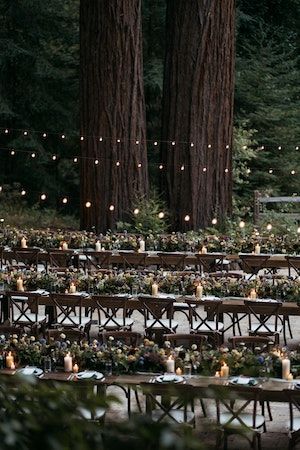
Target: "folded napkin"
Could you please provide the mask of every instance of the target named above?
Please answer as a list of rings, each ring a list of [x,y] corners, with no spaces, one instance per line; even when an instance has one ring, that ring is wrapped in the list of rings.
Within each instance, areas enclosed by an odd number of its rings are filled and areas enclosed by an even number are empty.
[[[82,379],[99,379],[103,378],[103,374],[99,372],[95,371],[85,371],[77,374],[77,378]]]
[[[20,371],[19,372],[24,375],[37,375],[37,376],[42,374],[43,373],[42,369],[41,369],[37,367],[27,367],[20,369]]]

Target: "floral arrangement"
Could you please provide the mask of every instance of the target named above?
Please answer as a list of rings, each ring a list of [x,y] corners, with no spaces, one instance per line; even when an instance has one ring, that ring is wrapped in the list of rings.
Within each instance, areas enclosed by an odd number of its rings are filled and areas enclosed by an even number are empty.
[[[126,345],[110,336],[107,343],[101,343],[95,339],[90,342],[83,340],[79,342],[69,342],[63,333],[58,340],[51,339],[48,343],[44,338],[37,339],[33,336],[23,335],[21,336],[13,335],[9,337],[0,336],[0,356],[3,362],[7,353],[11,352],[18,366],[33,365],[43,368],[43,359],[47,356],[52,358],[52,368],[63,368],[64,358],[68,352],[81,370],[88,369],[105,371],[107,363],[111,365],[113,373],[118,374],[122,373],[151,372],[165,372],[167,358],[172,357],[175,361],[175,367],[183,370],[185,363],[190,363],[194,374],[212,376],[219,371],[224,363],[228,364],[231,375],[264,376],[274,376],[281,377],[281,353],[278,348],[266,346],[262,348],[258,347],[252,350],[241,343],[237,349],[230,350],[224,347],[213,349],[207,344],[200,348],[195,344],[191,344],[190,348],[177,347],[173,348],[167,340],[161,348],[155,343],[147,339],[140,345],[136,347]],[[295,351],[288,353],[291,360],[291,371],[296,376],[300,374],[300,352]]]
[[[171,251],[188,251],[197,252],[204,244],[210,252],[224,252],[228,254],[235,254],[241,252],[252,252],[256,244],[260,244],[262,252],[271,253],[283,253],[300,254],[300,243],[299,234],[294,230],[287,230],[286,234],[280,233],[276,234],[265,231],[258,232],[256,228],[247,231],[235,228],[230,230],[225,234],[220,232],[216,229],[201,230],[198,232],[191,231],[186,233],[154,234],[150,233],[142,237],[146,242],[146,250]],[[69,248],[94,248],[97,240],[101,242],[102,247],[108,250],[114,249],[131,250],[137,250],[139,247],[139,239],[142,235],[131,234],[126,232],[120,233],[113,233],[109,231],[104,235],[91,232],[81,231],[52,230],[48,229],[44,230],[37,230],[31,229],[23,230],[9,227],[5,227],[0,230],[0,246],[7,246],[12,247],[19,246],[22,236],[26,238],[28,246],[46,249],[59,247],[61,242],[65,241]]]

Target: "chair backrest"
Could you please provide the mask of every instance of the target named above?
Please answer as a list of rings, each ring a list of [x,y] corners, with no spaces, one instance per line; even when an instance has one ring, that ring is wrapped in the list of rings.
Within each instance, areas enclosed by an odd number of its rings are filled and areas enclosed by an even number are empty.
[[[72,265],[72,258],[74,254],[74,250],[67,250],[52,249],[48,250],[50,266],[55,267],[61,268],[65,268],[71,265]]]
[[[26,322],[33,324],[38,322],[39,301],[41,296],[37,293],[33,293],[18,291],[10,291],[7,293],[8,299],[9,310],[10,318],[9,316],[11,322],[17,325]]]
[[[48,341],[49,341],[53,340],[60,341],[68,340],[72,342],[77,341],[77,342],[83,340],[86,336],[86,335],[83,330],[75,329],[62,328],[58,329],[49,329],[47,332]],[[62,335],[64,336],[66,337],[62,337]]]
[[[197,345],[198,349],[201,349],[207,342],[207,336],[200,334],[181,334],[177,333],[175,334],[167,334],[163,335],[163,339],[170,342],[172,346],[182,346],[185,348],[191,348],[192,345]]]
[[[141,340],[142,337],[140,333],[128,331],[108,331],[100,334],[99,336],[103,343],[107,343],[109,340],[109,338],[113,338],[115,342],[119,341],[129,346],[136,346],[140,344]]]
[[[220,418],[223,411],[228,414],[226,423],[222,423],[223,428],[230,427],[233,421],[240,427],[247,429],[255,429],[256,427],[257,406],[261,395],[261,388],[249,386],[227,385],[209,385],[210,396],[215,398],[217,410],[217,421],[220,426],[221,424]],[[241,415],[244,413],[251,414],[251,423],[245,421]],[[252,407],[251,412],[249,413],[249,407]]]
[[[145,324],[145,328],[148,319],[153,319],[153,322],[150,327],[148,325],[148,329],[152,328],[152,329],[158,326],[167,330],[172,330],[172,321],[174,309],[174,298],[163,298],[143,295],[138,297],[138,300],[141,306],[141,311],[144,317]],[[161,321],[165,318],[168,319],[168,325],[167,325]]]
[[[127,252],[121,251],[120,254],[125,269],[126,268],[140,268],[144,269],[146,265],[146,261],[147,253],[145,252],[139,252],[141,253],[133,252]]]
[[[284,389],[283,392],[289,404],[290,423],[289,425],[290,431],[296,430],[295,429],[294,425],[295,417],[295,411],[298,411],[298,418],[299,420],[300,410],[300,391],[289,389]]]
[[[84,316],[84,308],[85,310],[84,299],[81,295],[52,293],[50,297],[52,304],[55,308],[55,322],[64,324],[68,323],[68,326],[76,328],[80,325]]]
[[[256,274],[262,269],[265,267],[266,263],[269,259],[271,255],[246,255],[240,254],[239,256],[241,263],[241,267],[243,271],[247,273],[251,273],[252,275]]]
[[[159,252],[157,254],[159,258],[159,263],[160,267],[172,270],[183,270],[185,266],[185,264],[186,254],[183,253]]]
[[[204,270],[202,271],[209,273],[215,271],[217,267],[222,267],[224,258],[224,255],[221,253],[217,253],[211,254],[207,253],[207,254],[196,253],[195,255],[196,257],[198,266]]]
[[[0,325],[0,336],[3,335],[7,338],[8,338],[13,335],[21,336],[24,331],[23,327],[21,326],[14,326],[4,325]]]
[[[187,422],[187,417],[188,406],[191,405],[195,397],[195,390],[192,385],[178,384],[151,383],[141,383],[140,386],[142,392],[146,398],[146,413],[151,415],[153,410],[161,410],[161,413],[157,420],[159,422],[166,420],[172,423],[178,423],[176,419],[176,415],[172,414],[171,411],[182,409],[184,414],[184,422]]]
[[[253,300],[245,299],[244,302],[248,316],[249,320],[249,326],[251,327],[252,317],[258,325],[255,331],[257,335],[262,332],[273,334],[273,333],[277,332],[278,328],[281,323],[281,320],[279,320],[279,310],[282,306],[282,302],[277,301],[271,302],[272,301]],[[269,327],[272,321],[272,329]]]
[[[111,260],[112,252],[110,251],[100,251],[100,252],[84,250],[84,252],[83,252],[86,257],[86,262],[85,262],[89,269],[93,267],[97,269],[109,269],[111,264]]]
[[[98,314],[98,319],[101,324],[102,328],[105,328],[108,324],[113,325],[119,328],[126,326],[126,307],[128,302],[129,296],[105,295],[98,295],[94,294],[89,302],[94,310],[96,310]],[[121,320],[122,318],[122,324],[117,319],[118,313]]]
[[[207,332],[216,330],[216,328],[211,325],[210,326],[210,322],[218,323],[219,321],[220,308],[222,304],[222,300],[217,298],[211,300],[205,299],[196,301],[193,299],[187,299],[185,300],[188,305],[189,309],[189,317],[190,327],[195,331],[194,323],[196,322],[198,328],[205,324],[207,328]],[[204,311],[200,313],[198,306],[201,305],[204,307]],[[204,312],[207,311],[207,314]]]
[[[36,267],[38,263],[38,255],[41,249],[28,247],[27,248],[15,247],[13,250],[14,256],[13,256],[17,263],[23,263],[30,266],[32,265]]]
[[[253,350],[256,348],[260,347],[262,351],[266,349],[268,347],[274,345],[274,343],[271,339],[270,337],[258,336],[234,336],[228,338],[229,343],[230,343],[232,348],[234,349],[242,345]]]
[[[300,274],[300,256],[292,256],[286,255],[285,257],[288,263],[289,275],[291,275],[291,269],[294,269],[295,272],[298,277]]]

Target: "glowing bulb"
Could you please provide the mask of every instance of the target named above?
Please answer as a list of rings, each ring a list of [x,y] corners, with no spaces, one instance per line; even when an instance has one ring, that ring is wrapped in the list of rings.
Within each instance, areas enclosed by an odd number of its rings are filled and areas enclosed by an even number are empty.
[[[239,227],[242,229],[245,227],[245,223],[242,219],[239,223]]]
[[[241,147],[243,148],[241,149],[246,150],[247,148],[247,146],[245,145]]]
[[[44,132],[42,135],[43,138],[46,138],[47,136],[46,132],[45,134]]]
[[[0,187],[0,192],[2,192],[2,188],[3,189],[1,185]]]
[[[159,212],[158,214],[158,218],[161,219],[163,219],[165,215],[164,212]]]
[[[272,228],[272,224],[268,223],[270,224],[267,224],[267,227],[266,227],[269,232]]]
[[[223,171],[226,173],[230,172],[229,171],[229,169],[227,168]]]
[[[299,150],[299,146],[297,146],[296,145],[295,150]]]
[[[297,233],[300,234],[300,225],[297,229]]]
[[[135,143],[137,145],[139,145],[139,140],[136,140]]]
[[[62,203],[65,204],[68,202],[67,196],[66,198],[65,196],[62,200]]]
[[[138,215],[139,213],[139,209],[137,208],[135,208],[133,212],[135,214],[133,215]]]
[[[77,163],[78,162],[78,158],[76,157],[74,157],[73,160],[74,163]]]
[[[291,173],[293,175],[296,173],[295,170],[292,170]]]
[[[265,147],[263,146],[261,146],[261,150],[264,150]]]
[[[117,143],[120,143],[122,141],[119,139],[117,139]]]
[[[35,158],[36,156],[35,152],[34,154],[33,152],[31,155],[32,158]]]
[[[28,134],[27,130],[26,132],[25,130],[23,133],[24,136],[27,136]]]
[[[61,136],[62,139],[65,139],[66,136],[63,134]]]
[[[1,218],[0,221],[2,224],[4,222],[4,218]]]
[[[207,170],[207,168],[205,166],[203,169],[203,172],[206,172]]]
[[[110,211],[114,211],[115,208],[114,205],[110,205],[109,208]]]
[[[46,200],[47,197],[46,194],[41,194],[40,198],[41,198],[42,201]]]
[[[137,167],[140,168],[142,167],[142,164],[140,162]]]
[[[218,224],[217,223],[217,219],[215,218],[213,218],[211,223],[214,225]]]
[[[180,169],[182,171],[186,170],[185,169],[185,166],[183,164]]]
[[[272,174],[273,173],[273,169],[269,169],[269,174]]]
[[[194,147],[194,143],[192,141],[190,144],[191,147]]]
[[[95,165],[98,165],[99,164],[99,160],[97,158],[94,162]]]
[[[23,189],[21,192],[21,196],[25,196],[26,195],[26,191]]]
[[[9,132],[9,130],[7,129],[5,129],[5,134],[8,134]]]
[[[86,208],[90,208],[91,206],[91,202],[89,201],[88,200],[85,204]]]
[[[184,218],[184,221],[188,222],[190,220],[190,216],[188,215],[187,214]]]
[[[161,170],[163,169],[163,165],[161,163],[159,166],[160,171]]]
[[[250,174],[251,173],[251,169],[249,167],[246,172],[248,173],[246,174]]]
[[[117,161],[116,163],[116,167],[117,165],[119,168],[120,164],[120,161]]]
[[[176,141],[172,141],[172,146],[175,146],[176,143],[174,142]]]
[[[15,151],[13,150],[12,149],[10,153],[13,157],[15,155]]]
[[[211,148],[212,147],[211,144],[208,144],[208,148]]]
[[[54,162],[57,158],[57,156],[55,155],[54,156],[53,154],[52,159]]]
[[[102,136],[101,138],[100,136],[99,141],[102,142],[103,140]]]
[[[84,141],[84,136],[81,136],[80,139],[82,141]]]
[[[156,141],[154,141],[154,146],[157,146],[158,144],[158,142]]]
[[[229,145],[226,145],[226,149],[229,149]]]
[[[280,146],[278,146],[278,150],[281,150],[283,148]]]

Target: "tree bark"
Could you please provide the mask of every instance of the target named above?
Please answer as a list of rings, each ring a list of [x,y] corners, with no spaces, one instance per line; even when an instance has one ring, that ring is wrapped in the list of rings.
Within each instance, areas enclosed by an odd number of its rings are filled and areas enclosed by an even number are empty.
[[[173,228],[184,230],[208,226],[215,215],[220,221],[231,212],[232,192],[232,149],[234,74],[234,0],[167,0],[167,35],[165,65],[162,130],[162,140],[161,153],[165,171],[162,177],[162,186],[165,191],[170,208]],[[186,222],[185,217],[189,216],[190,220]]]
[[[146,195],[148,190],[147,159],[146,149],[145,114],[142,67],[141,4],[141,0],[81,0],[80,9],[80,46],[81,68],[81,132],[83,136],[89,136],[82,141],[81,157],[81,227],[85,229],[95,228],[97,232],[104,232],[115,227],[116,221],[126,219],[133,204],[134,195]],[[87,209],[86,202],[90,202],[91,206]],[[100,161],[98,165],[94,164],[96,160]],[[114,210],[109,209],[113,206]]]

